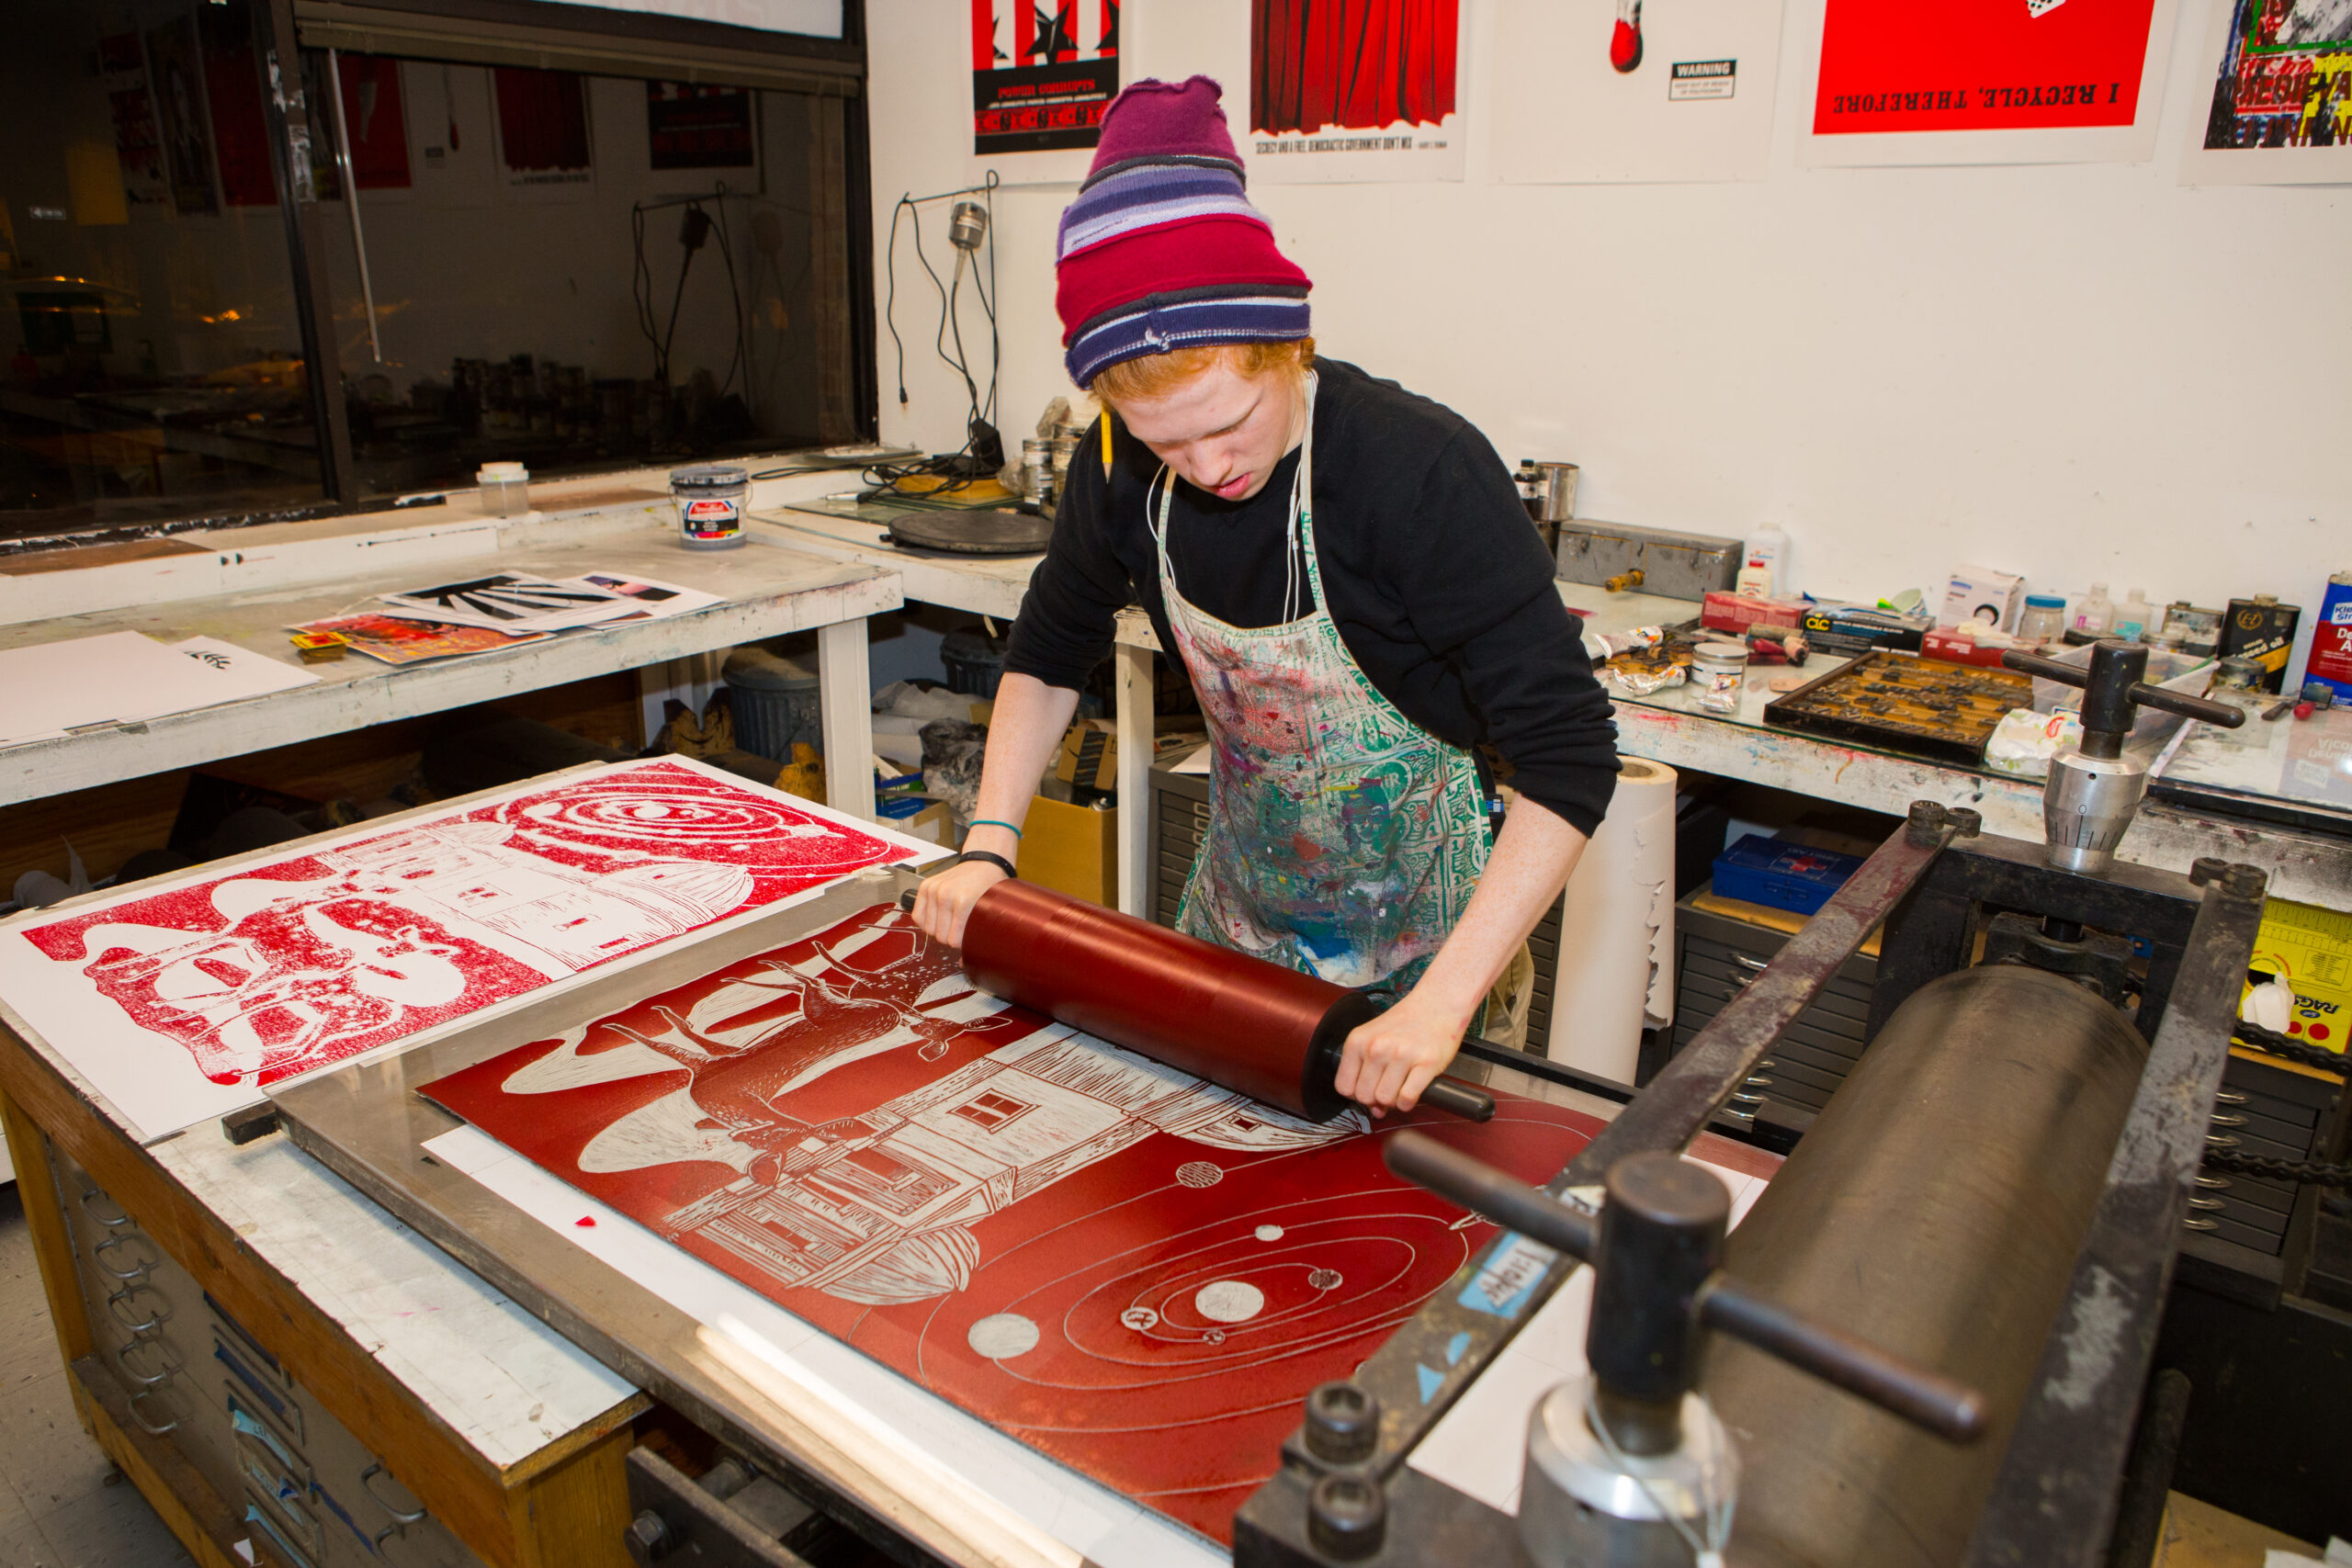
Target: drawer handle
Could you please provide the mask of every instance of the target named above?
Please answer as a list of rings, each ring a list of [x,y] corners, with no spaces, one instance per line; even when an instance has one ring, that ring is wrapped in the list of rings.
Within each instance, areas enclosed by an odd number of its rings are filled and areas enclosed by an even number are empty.
[[[2188,1201],[2190,1209],[2208,1212],[2222,1209],[2225,1205],[2225,1201],[2221,1199],[2197,1196],[2192,1195]]]
[[[1769,960],[1759,960],[1734,952],[1731,955],[1736,964],[1753,972],[1762,972],[1768,965]]]
[[[169,1379],[175,1370],[167,1361],[164,1361],[163,1370],[153,1375],[141,1375],[132,1366],[130,1360],[132,1352],[143,1346],[155,1345],[160,1348],[161,1341],[142,1338],[135,1338],[118,1348],[116,1353],[119,1365],[126,1376],[143,1388],[151,1388]]]
[[[1774,1080],[1767,1077],[1750,1076],[1744,1080],[1744,1086],[1752,1089],[1764,1089],[1771,1087]]]
[[[138,1283],[125,1286],[106,1297],[106,1304],[110,1314],[119,1325],[134,1335],[143,1334],[155,1327],[171,1315],[169,1300],[151,1283]],[[144,1322],[132,1324],[122,1306],[118,1305],[142,1292],[155,1294],[162,1306],[152,1311]]]
[[[373,1478],[380,1473],[390,1475],[381,1461],[375,1461],[362,1472],[359,1479],[362,1489],[395,1523],[375,1538],[379,1542],[389,1534],[398,1533],[402,1527],[421,1522],[428,1517],[430,1511],[422,1506],[413,1511],[404,1510],[387,1501],[374,1486]]]
[[[141,1400],[155,1396],[153,1388],[146,1388],[133,1394],[129,1401],[129,1410],[137,1425],[151,1435],[160,1437],[175,1429],[179,1423],[176,1417],[160,1426],[150,1422],[139,1409]]]
[[[2210,1123],[2214,1126],[2222,1127],[2241,1127],[2246,1125],[2248,1119],[2243,1115],[2225,1112],[2218,1112],[2210,1117]]]
[[[2236,1137],[2227,1134],[2207,1134],[2204,1139],[2208,1146],[2219,1149],[2235,1148],[2241,1141]]]
[[[94,1188],[80,1194],[80,1203],[85,1213],[95,1222],[109,1229],[113,1229],[132,1223],[126,1212],[102,1190]],[[100,1213],[93,1206],[93,1199],[103,1200],[116,1210],[115,1216],[111,1218]]]
[[[2211,1232],[2218,1229],[2218,1223],[2211,1219],[2193,1217],[2188,1217],[2181,1222],[2185,1229],[2199,1232]]]
[[[2216,1098],[2218,1103],[2241,1106],[2247,1104],[2250,1098],[2246,1093],[2223,1089],[2217,1091]]]
[[[103,1271],[119,1280],[130,1281],[141,1279],[147,1274],[158,1259],[153,1258],[146,1259],[129,1270],[117,1269],[105,1260],[105,1255],[130,1238],[146,1239],[141,1232],[120,1230],[92,1248],[92,1253]]]
[[[2211,1190],[2228,1190],[2233,1183],[2225,1178],[2200,1173],[2193,1178],[2196,1187]]]

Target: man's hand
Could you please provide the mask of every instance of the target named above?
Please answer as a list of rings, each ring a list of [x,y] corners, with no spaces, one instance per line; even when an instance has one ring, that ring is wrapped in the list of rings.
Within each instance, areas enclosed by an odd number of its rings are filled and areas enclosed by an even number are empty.
[[[1440,1005],[1423,999],[1418,987],[1393,1008],[1353,1031],[1346,1042],[1335,1081],[1338,1093],[1367,1106],[1374,1116],[1412,1110],[1428,1084],[1443,1071],[1455,1055],[1469,1021]]]
[[[968,861],[926,879],[920,886],[912,912],[916,925],[927,937],[960,949],[970,912],[983,892],[1007,876],[1001,868],[983,861]]]

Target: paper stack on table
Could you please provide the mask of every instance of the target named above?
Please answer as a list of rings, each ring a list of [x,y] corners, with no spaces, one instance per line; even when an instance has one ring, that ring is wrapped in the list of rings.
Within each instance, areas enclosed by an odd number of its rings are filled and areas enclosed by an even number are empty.
[[[512,573],[498,573],[381,596],[384,615],[404,619],[486,628],[511,635],[548,633],[639,616],[664,616],[718,603],[719,596],[670,584],[602,572],[558,581]]]
[[[0,746],[57,737],[91,726],[150,719],[312,683],[316,677],[275,659],[215,639],[199,637],[173,648],[134,632],[119,633],[0,651]]]

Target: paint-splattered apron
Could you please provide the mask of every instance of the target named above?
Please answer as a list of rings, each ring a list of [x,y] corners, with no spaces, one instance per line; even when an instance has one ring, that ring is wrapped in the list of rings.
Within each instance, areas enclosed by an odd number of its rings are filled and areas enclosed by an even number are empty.
[[[1359,668],[1329,612],[1311,520],[1314,379],[1309,377],[1307,425],[1289,507],[1290,559],[1303,559],[1310,607],[1297,615],[1295,581],[1283,601],[1294,618],[1266,628],[1238,628],[1212,616],[1182,596],[1166,546],[1172,481],[1163,467],[1154,523],[1160,583],[1172,631],[1193,682],[1213,744],[1208,832],[1180,905],[1179,930],[1351,987],[1378,987],[1400,996],[1419,978],[1467,906],[1491,846],[1476,764],[1466,750],[1442,742],[1405,716]]]

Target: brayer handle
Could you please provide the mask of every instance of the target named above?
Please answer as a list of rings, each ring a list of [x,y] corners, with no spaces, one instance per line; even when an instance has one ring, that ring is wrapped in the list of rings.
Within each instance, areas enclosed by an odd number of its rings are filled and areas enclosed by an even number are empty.
[[[1496,1101],[1486,1090],[1449,1077],[1440,1076],[1424,1088],[1419,1099],[1418,1104],[1446,1111],[1476,1122],[1488,1122],[1496,1113]]]

